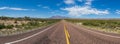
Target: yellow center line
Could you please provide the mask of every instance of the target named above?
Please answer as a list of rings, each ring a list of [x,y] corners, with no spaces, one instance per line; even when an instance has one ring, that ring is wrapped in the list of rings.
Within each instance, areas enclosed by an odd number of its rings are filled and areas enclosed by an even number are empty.
[[[70,36],[68,31],[66,27],[66,25],[64,25],[64,30],[66,38],[66,40],[67,44],[70,44]]]

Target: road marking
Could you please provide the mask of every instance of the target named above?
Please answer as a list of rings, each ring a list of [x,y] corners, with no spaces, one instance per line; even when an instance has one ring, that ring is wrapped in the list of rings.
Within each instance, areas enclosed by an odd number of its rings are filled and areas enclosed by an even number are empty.
[[[119,38],[120,40],[120,37],[118,36],[114,36],[106,34],[105,34],[98,32],[97,32],[90,30],[82,28],[83,29],[87,31],[88,31],[98,34],[106,36],[115,38]],[[76,27],[76,26],[75,25],[75,27]],[[77,27],[78,29],[78,26]]]
[[[33,37],[46,31],[55,26],[52,26],[44,30],[32,35],[22,39],[10,42],[4,44],[11,44],[23,41]]]
[[[90,31],[94,33],[95,33],[106,36],[116,38],[120,38],[120,37],[116,36],[114,36],[110,35],[97,32],[89,30],[86,31]]]
[[[67,44],[70,44],[70,36],[68,31],[66,27],[66,25],[64,25],[64,30],[66,38],[66,40]]]

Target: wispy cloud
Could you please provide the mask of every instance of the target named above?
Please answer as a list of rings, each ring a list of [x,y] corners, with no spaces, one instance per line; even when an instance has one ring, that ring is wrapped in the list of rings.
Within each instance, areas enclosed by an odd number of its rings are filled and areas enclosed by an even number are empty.
[[[51,9],[47,6],[45,6],[40,4],[36,6],[41,7],[45,9]]]
[[[82,0],[77,0],[80,2],[82,2]]]
[[[47,9],[51,9],[47,6],[43,6],[43,8]]]
[[[0,10],[8,9],[8,7],[0,7]]]
[[[27,10],[29,9],[17,8],[10,8],[8,9],[15,10]]]
[[[82,2],[85,1],[86,6],[87,5],[91,5],[93,0],[68,0],[64,0],[64,3],[69,5],[70,4],[76,4],[76,1]]]
[[[93,0],[86,0],[85,4],[87,5],[91,5]]]
[[[54,14],[59,14],[57,13],[62,14],[65,12],[58,10],[54,10],[49,13]]]
[[[64,3],[67,4],[74,4],[76,2],[73,0],[64,0]]]
[[[43,6],[39,4],[40,5],[36,5],[39,7]]]
[[[28,9],[21,8],[9,7],[0,7],[0,10],[30,10]]]
[[[107,10],[102,10],[104,11],[100,10],[96,9],[97,8],[92,8],[88,6],[80,7],[82,6],[76,6],[72,7],[66,8],[61,9],[64,10],[68,11],[68,14],[71,15],[77,16],[84,15],[94,14],[97,15],[102,15],[109,14],[109,11]]]
[[[102,10],[95,8],[90,7],[92,6],[92,2],[93,0],[73,0],[71,1],[75,3],[76,1],[83,2],[84,1],[84,5],[83,6],[77,5],[75,5],[71,7],[62,8],[62,10],[63,10],[67,11],[69,15],[79,16],[84,15],[92,15],[90,14],[99,15],[105,15],[110,13],[107,9],[103,10]],[[70,1],[72,0],[68,0]],[[71,4],[72,4],[72,3],[71,2]]]
[[[120,14],[120,10],[116,10],[115,12],[116,14]]]

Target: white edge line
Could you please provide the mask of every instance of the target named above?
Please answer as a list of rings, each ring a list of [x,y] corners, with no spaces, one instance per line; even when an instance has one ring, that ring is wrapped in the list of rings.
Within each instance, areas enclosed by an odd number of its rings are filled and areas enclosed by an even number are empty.
[[[97,32],[89,30],[86,31],[90,31],[94,33],[95,33],[106,36],[116,38],[120,38],[120,37],[116,36],[114,36],[110,35]]]
[[[48,30],[54,26],[50,27],[44,30],[32,35],[22,39],[10,42],[4,44],[11,44],[19,42],[30,38],[42,33]]]
[[[105,34],[98,32],[92,31],[87,29],[81,28],[83,29],[94,33],[106,36],[116,38],[120,38],[119,36],[114,36],[106,34]],[[78,26],[77,25],[77,27],[78,27]]]

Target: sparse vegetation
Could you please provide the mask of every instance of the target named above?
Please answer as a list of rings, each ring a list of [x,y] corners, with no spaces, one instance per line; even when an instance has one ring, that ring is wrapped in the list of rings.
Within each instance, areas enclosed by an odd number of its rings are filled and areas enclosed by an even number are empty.
[[[11,29],[15,26],[11,25],[8,25],[4,27],[7,29]]]
[[[76,19],[77,20],[73,19],[75,20],[66,19],[69,21],[75,23],[83,23],[81,24],[87,27],[92,28],[103,31],[107,32],[111,32],[120,33],[120,20],[116,19],[104,20],[90,19],[92,20],[84,19],[80,19],[82,20]]]
[[[9,35],[17,33],[21,32],[19,33],[29,31],[31,30],[34,30],[36,28],[43,27],[54,23],[60,20],[58,19],[48,19],[34,18],[26,17],[22,18],[18,18],[6,17],[2,17],[4,16],[0,17],[1,18],[0,21],[1,21],[0,24],[0,35]]]
[[[0,24],[0,29],[6,28],[5,27],[5,25],[4,24]]]

